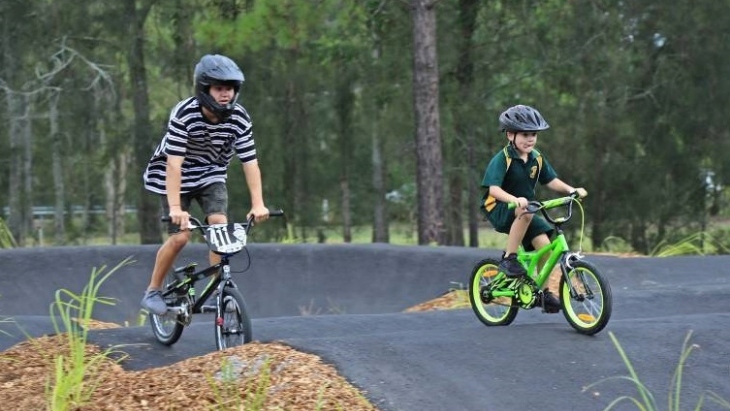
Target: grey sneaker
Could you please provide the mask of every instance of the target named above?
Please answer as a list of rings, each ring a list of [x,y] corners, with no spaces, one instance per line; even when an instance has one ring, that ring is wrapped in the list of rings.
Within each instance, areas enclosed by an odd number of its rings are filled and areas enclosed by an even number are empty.
[[[162,297],[162,294],[160,290],[147,290],[141,302],[142,307],[146,309],[150,312],[156,315],[164,315],[167,311],[167,306]]]

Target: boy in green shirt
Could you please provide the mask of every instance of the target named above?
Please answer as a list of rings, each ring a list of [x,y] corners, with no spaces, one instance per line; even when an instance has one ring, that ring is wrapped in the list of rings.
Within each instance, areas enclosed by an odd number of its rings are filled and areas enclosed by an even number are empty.
[[[582,198],[588,194],[584,188],[574,188],[558,178],[556,173],[548,161],[535,148],[538,132],[548,129],[549,125],[536,109],[525,105],[517,105],[509,108],[500,114],[499,119],[501,130],[506,133],[508,144],[493,157],[486,169],[482,184],[487,190],[482,199],[481,208],[497,232],[508,234],[507,245],[499,269],[511,278],[518,278],[526,275],[526,271],[516,258],[520,242],[526,250],[539,249],[549,244],[552,227],[539,215],[525,213],[528,202],[536,199],[535,189],[538,182],[554,191],[569,194],[575,192]],[[545,306],[551,308],[550,312],[557,312],[560,306],[557,299],[547,288],[544,292]],[[513,209],[507,208],[511,202],[517,206]]]

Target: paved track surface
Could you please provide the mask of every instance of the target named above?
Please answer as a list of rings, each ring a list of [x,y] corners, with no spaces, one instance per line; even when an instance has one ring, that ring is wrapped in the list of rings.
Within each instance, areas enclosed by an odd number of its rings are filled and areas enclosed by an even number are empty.
[[[667,409],[667,396],[683,343],[689,332],[697,347],[686,362],[682,383],[681,410],[692,409],[703,392],[709,390],[730,400],[730,257],[621,258],[600,256],[588,256],[608,277],[614,293],[614,315],[604,332],[590,338],[573,332],[561,314],[546,315],[534,310],[522,311],[509,327],[486,327],[468,310],[402,314],[402,309],[446,291],[452,282],[467,282],[469,268],[480,258],[497,252],[470,249],[373,246],[287,246],[252,248],[253,261],[264,261],[244,276],[245,297],[254,311],[254,339],[262,342],[281,341],[300,350],[316,354],[333,365],[350,381],[367,392],[367,397],[383,411],[602,410],[614,399],[622,395],[637,396],[635,387],[623,379],[610,380],[585,390],[589,384],[629,373],[608,333],[615,335],[642,381],[653,394],[659,409]],[[55,288],[82,285],[88,278],[88,267],[98,264],[97,260],[117,261],[131,251],[149,262],[154,248],[101,248],[89,249],[46,249],[41,251],[0,252],[0,314],[11,317],[31,337],[53,332],[47,312]],[[147,326],[94,331],[90,340],[103,346],[124,343],[130,358],[122,365],[130,371],[162,366],[215,350],[209,317],[200,316],[184,333],[180,341],[171,348],[157,344]],[[121,270],[121,280],[112,278],[101,294],[119,296],[118,311],[99,312],[110,321],[133,317],[150,268],[142,265]],[[0,334],[0,351],[24,338],[14,324],[4,323],[0,329],[13,333],[12,337]],[[52,266],[59,277],[39,274]],[[299,316],[304,308],[324,315]],[[706,401],[703,410],[723,409]],[[636,410],[627,405],[616,410]]]

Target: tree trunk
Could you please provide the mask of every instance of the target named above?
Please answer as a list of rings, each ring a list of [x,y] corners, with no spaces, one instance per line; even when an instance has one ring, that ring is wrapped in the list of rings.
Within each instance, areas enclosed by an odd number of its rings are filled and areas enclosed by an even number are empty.
[[[464,184],[462,175],[463,171],[463,167],[451,167],[449,173],[449,205],[447,213],[447,238],[444,244],[456,246],[464,246],[464,241],[463,224],[462,215],[464,210],[463,197]],[[453,145],[460,145],[455,137]]]
[[[146,78],[146,70],[144,56],[144,24],[151,5],[150,1],[138,9],[135,0],[126,0],[127,15],[130,20],[130,48],[127,58],[129,67],[134,109],[134,162],[136,170],[143,170],[153,151],[156,143],[155,139],[151,135],[151,124],[149,113],[148,88]],[[142,244],[151,244],[160,243],[162,239],[160,227],[160,208],[159,201],[156,196],[151,195],[141,185],[138,202],[138,219],[140,231],[140,240]]]
[[[372,146],[373,186],[374,193],[373,204],[373,231],[372,242],[377,243],[389,243],[389,234],[387,216],[387,204],[385,198],[386,192],[385,183],[386,167],[383,158],[382,139],[380,138],[379,121],[379,115],[373,123],[372,140]],[[380,113],[381,108],[376,107],[376,112]]]
[[[20,98],[10,90],[6,90],[5,93],[9,125],[9,180],[8,205],[9,209],[7,221],[7,225],[18,244],[24,245],[24,238],[22,235],[22,198],[21,183],[22,179],[21,156],[21,132],[23,123],[20,105]]]
[[[467,150],[467,174],[468,178],[467,191],[467,211],[468,221],[469,247],[479,247],[479,214],[476,204],[480,194],[477,189],[477,185],[471,182],[480,181],[479,175],[472,179],[477,168],[477,162],[474,154],[474,150]],[[466,140],[467,147],[474,147],[476,143],[474,132],[467,133]]]
[[[21,234],[24,239],[32,232],[33,222],[33,203],[32,199],[33,185],[33,134],[31,117],[33,112],[33,98],[28,94],[22,94],[22,103],[24,108],[22,137],[23,153],[23,176],[22,213]]]
[[[470,104],[455,104],[456,110],[455,117],[456,144],[454,148],[458,153],[458,158],[466,158],[466,167],[454,173],[456,181],[452,181],[451,192],[452,203],[462,205],[461,196],[463,192],[464,177],[466,178],[467,194],[466,206],[470,247],[478,247],[479,243],[478,233],[479,223],[476,206],[478,197],[477,188],[474,182],[479,181],[471,177],[477,168],[473,147],[476,145],[475,130],[471,123]],[[459,0],[459,12],[458,29],[460,33],[459,40],[459,58],[457,63],[456,76],[458,84],[458,101],[463,102],[472,101],[474,85],[473,37],[476,29],[476,20],[480,2],[476,0]],[[463,211],[463,206],[458,209],[458,215],[452,216],[452,224],[458,228],[458,237],[453,245],[463,245],[463,239],[461,215]]]
[[[414,50],[413,55],[413,86],[416,133],[418,220],[418,241],[420,245],[444,243],[443,206],[443,169],[442,148],[439,111],[439,86],[436,41],[436,22],[435,1],[411,0],[411,9],[413,21]]]
[[[337,87],[335,102],[338,121],[338,125],[340,160],[341,209],[343,230],[343,240],[346,244],[352,242],[352,214],[350,198],[351,197],[350,180],[351,167],[354,159],[352,136],[352,113],[354,102],[354,95],[352,91],[352,75],[346,71],[346,68],[341,66],[338,74],[339,80]],[[341,62],[344,67],[345,62]]]
[[[60,97],[60,92],[52,90],[49,105],[49,117],[50,139],[52,150],[53,183],[55,200],[54,209],[54,236],[56,245],[63,245],[66,241],[65,218],[65,209],[66,203],[65,198],[64,169],[63,165],[62,140],[59,132],[58,123],[58,101]]]
[[[386,111],[387,103],[379,94],[371,97],[375,102],[372,107],[373,115],[371,134],[372,151],[371,155],[373,194],[372,198],[373,210],[373,222],[372,243],[389,243],[389,233],[386,196],[386,165],[383,147],[384,143],[381,133],[382,114]],[[378,67],[382,54],[382,37],[380,33],[380,24],[375,21],[371,21],[371,32],[373,40],[372,60],[375,62],[374,67]],[[372,84],[377,84],[382,80],[375,75]],[[376,8],[373,13],[378,13]],[[375,19],[374,14],[371,18]]]
[[[308,226],[311,214],[310,210],[320,205],[309,204],[309,178],[307,174],[309,154],[309,147],[308,134],[300,131],[306,129],[306,111],[298,82],[297,66],[300,53],[295,49],[289,49],[287,55],[287,63],[290,68],[290,73],[284,94],[283,112],[285,112],[283,130],[283,145],[287,151],[284,156],[284,173],[283,178],[288,196],[286,202],[286,210],[293,210],[287,220],[293,223],[298,230],[301,241],[306,241],[308,236]],[[317,217],[322,215],[316,212]]]

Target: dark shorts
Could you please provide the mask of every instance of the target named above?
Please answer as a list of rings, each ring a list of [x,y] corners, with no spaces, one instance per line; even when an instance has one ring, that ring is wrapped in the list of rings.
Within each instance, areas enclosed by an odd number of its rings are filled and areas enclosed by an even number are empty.
[[[225,183],[214,183],[200,189],[181,195],[181,207],[183,211],[189,212],[194,199],[198,203],[206,219],[209,216],[215,214],[227,214],[228,195]],[[163,210],[163,215],[168,216],[170,211],[166,195],[160,196]],[[179,225],[168,222],[168,234],[173,234],[179,232]]]
[[[507,203],[499,202],[491,212],[487,213],[482,209],[485,213],[488,219],[497,232],[508,234],[515,219],[515,210],[507,208]],[[542,216],[535,214],[527,230],[522,242],[523,247],[528,251],[534,250],[532,244],[532,240],[542,234],[547,234],[549,238],[552,234],[553,230],[551,226]]]

